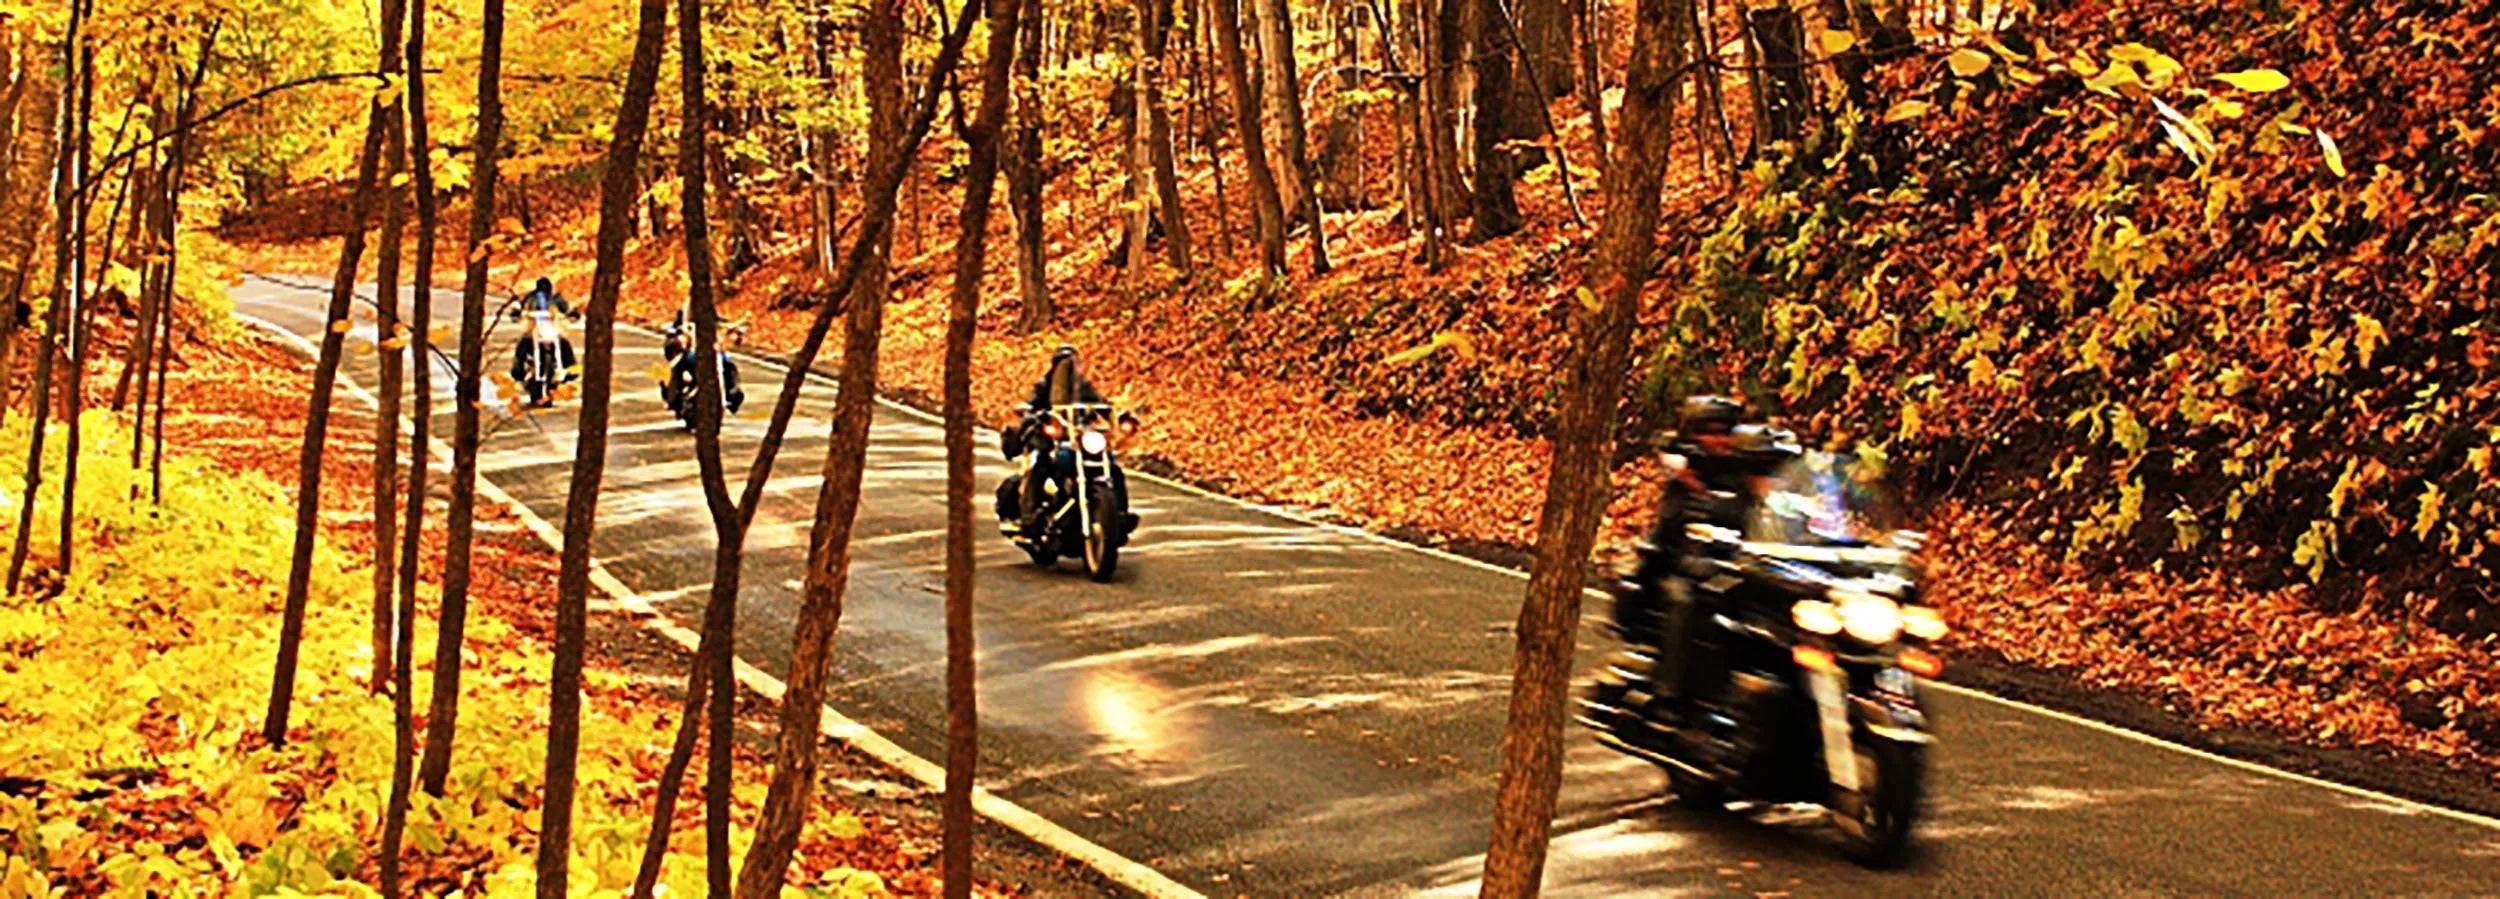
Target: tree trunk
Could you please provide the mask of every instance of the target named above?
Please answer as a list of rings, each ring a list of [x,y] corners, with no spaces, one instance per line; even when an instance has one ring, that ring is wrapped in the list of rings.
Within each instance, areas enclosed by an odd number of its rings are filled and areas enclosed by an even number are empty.
[[[53,371],[57,349],[68,324],[68,313],[75,287],[69,283],[74,239],[78,160],[83,153],[76,135],[81,133],[79,96],[81,35],[85,6],[74,3],[62,47],[64,75],[57,110],[53,195],[55,202],[55,262],[52,271],[54,297],[47,311],[44,332],[36,352],[34,391],[30,399],[33,413],[20,510],[6,581],[7,593],[17,594],[29,552],[34,513],[42,480],[44,445],[51,416]],[[4,313],[14,320],[17,312],[12,308]]]
[[[1523,225],[1513,190],[1519,167],[1514,153],[1503,144],[1513,136],[1510,107],[1514,99],[1512,53],[1503,33],[1505,19],[1502,0],[1475,0],[1478,26],[1473,58],[1475,115],[1473,133],[1475,179],[1472,199],[1473,219],[1467,239],[1472,244],[1512,234]]]
[[[1577,60],[1579,75],[1575,82],[1579,92],[1580,102],[1589,118],[1593,148],[1600,162],[1611,158],[1603,106],[1604,85],[1600,72],[1598,60],[1602,43],[1601,34],[1595,15],[1597,7],[1595,0],[1570,0],[1573,4],[1573,18],[1578,27]]]
[[[1048,173],[1043,169],[1041,128],[1044,110],[1040,89],[1042,37],[1041,18],[1037,13],[1020,33],[1017,54],[1016,89],[1013,144],[1008,155],[1009,203],[1015,227],[1020,307],[1017,331],[1028,334],[1047,328],[1054,316],[1047,276],[1047,242],[1042,194]]]
[[[712,325],[696,324],[697,393],[698,460],[717,533],[721,531],[726,494],[725,478],[720,460],[719,422],[723,395],[717,365],[701,364],[718,358],[716,288],[707,197],[707,162],[713,157],[708,130],[713,112],[706,98],[707,61],[704,50],[702,0],[678,0],[678,47],[680,60],[681,122],[678,159],[683,247],[689,282],[689,305]],[[730,798],[735,701],[735,616],[744,527],[740,525],[738,543],[723,539],[716,543],[715,568],[730,568],[725,595],[717,589],[725,579],[715,576],[716,591],[707,604],[704,640],[712,646],[708,656],[698,652],[712,686],[705,715],[709,734],[705,779],[707,895],[724,896],[731,892]]]
[[[375,449],[372,500],[374,512],[374,557],[371,649],[373,660],[370,688],[378,696],[392,680],[396,577],[398,565],[398,449],[403,377],[401,349],[407,344],[404,325],[399,320],[399,278],[404,238],[404,192],[400,183],[406,149],[401,113],[396,103],[383,109],[384,142],[381,181],[382,225],[376,265],[377,289],[375,294],[379,400],[375,424]],[[381,71],[392,75],[403,71],[399,24],[404,21],[405,0],[384,0],[381,12],[387,26]],[[425,448],[416,446],[413,454],[421,465]]]
[[[1465,41],[1463,13],[1472,0],[1422,0],[1433,5],[1432,27],[1424,31],[1430,38],[1426,58],[1433,61],[1428,79],[1427,107],[1435,124],[1431,133],[1434,176],[1441,188],[1434,206],[1441,213],[1440,226],[1446,229],[1455,224],[1472,202],[1472,193],[1461,173],[1457,137],[1460,131],[1459,116],[1458,74],[1463,66]]]
[[[583,659],[593,542],[607,450],[614,353],[614,318],[624,276],[624,257],[637,190],[641,145],[648,128],[660,68],[667,9],[663,0],[647,0],[639,5],[636,38],[611,143],[603,167],[594,269],[580,356],[582,389],[571,480],[568,488],[557,592],[544,793],[537,859],[537,891],[540,899],[564,899],[568,890],[572,806],[577,784]],[[690,38],[687,110],[702,111],[699,38]],[[700,165],[691,165],[687,193],[689,205],[699,213],[703,183]],[[689,276],[709,277],[709,259],[689,245]],[[692,149],[703,141],[700,125],[688,126],[685,144]],[[699,221],[687,230],[690,242],[705,228]],[[698,123],[703,116],[691,113],[685,120]]]
[[[1810,101],[1802,65],[1804,33],[1801,17],[1786,5],[1774,5],[1748,11],[1747,24],[1750,39],[1759,50],[1761,71],[1757,75],[1756,146],[1801,140],[1804,118]]]
[[[1520,617],[1513,686],[1502,750],[1503,765],[1480,896],[1533,897],[1539,888],[1560,781],[1565,706],[1585,568],[1609,493],[1608,462],[1641,289],[1652,273],[1660,187],[1669,155],[1673,106],[1683,70],[1692,0],[1639,0],[1633,56],[1628,71],[1618,155],[1605,170],[1606,209],[1586,281],[1598,298],[1597,304],[1569,304],[1574,348],[1563,391],[1535,558]]]
[[[1165,230],[1167,260],[1185,281],[1190,276],[1193,264],[1193,238],[1179,190],[1172,123],[1162,88],[1172,69],[1168,49],[1173,17],[1172,0],[1137,0],[1143,51],[1138,86],[1138,100],[1146,130],[1143,141],[1148,150],[1161,217]]]
[[[84,377],[92,313],[87,266],[90,200],[79,204],[75,215],[70,320],[70,350],[68,380],[64,388],[66,432],[57,568],[64,580],[71,576],[74,557],[75,501],[81,451],[82,422],[84,407]],[[95,69],[92,36],[82,52],[78,149],[79,192],[92,199],[95,174],[91,171],[92,137],[89,128],[93,118]]]
[[[734,616],[744,535],[759,505],[806,380],[829,331],[838,304],[823,303],[788,367],[770,420],[737,502],[729,500],[720,461],[717,422],[706,428],[698,418],[697,457],[719,541],[702,637],[689,681],[679,731],[658,787],[654,817],[633,894],[639,899],[651,897],[665,852],[678,791],[703,717],[698,713],[723,694],[709,691],[715,670],[732,671],[735,658],[727,655],[734,636]],[[859,234],[829,292],[833,297],[852,292],[892,232],[901,183],[935,113],[947,74],[959,57],[974,18],[967,16],[944,39],[915,103],[903,134],[877,157],[895,164],[870,170]],[[885,30],[879,41],[899,50],[899,24],[890,9],[869,19],[872,31]],[[711,307],[709,288],[689,298],[702,304],[692,316],[697,322],[697,353],[710,345],[701,324]],[[900,81],[899,52],[885,57],[890,66],[870,65],[868,72]],[[854,320],[865,313],[853,302],[846,316]],[[870,95],[895,97],[900,104],[898,88]],[[706,377],[698,365],[698,402]],[[767,821],[775,811],[768,797]]]
[[[1294,51],[1293,21],[1288,0],[1261,0],[1259,20],[1263,73],[1269,100],[1275,105],[1279,119],[1285,195],[1279,201],[1293,211],[1292,216],[1310,228],[1313,273],[1327,273],[1330,269],[1320,201],[1309,157],[1307,131],[1300,94],[1300,79]]]
[[[391,110],[377,103],[370,103],[349,214],[350,223],[334,275],[300,456],[295,536],[271,698],[262,736],[272,746],[285,743],[319,521],[319,502],[322,479],[321,458],[325,449],[330,411],[351,318],[358,266],[366,248],[365,223],[371,218],[377,194],[376,178]],[[384,59],[392,59],[399,51],[400,22],[386,15],[381,29]]]
[[[775,769],[761,818],[737,886],[741,899],[768,899],[779,895],[814,787],[825,677],[847,583],[850,533],[858,507],[868,429],[874,408],[876,362],[884,309],[884,294],[854,299],[847,311],[845,345],[833,423],[810,540],[809,561],[780,716]],[[911,113],[907,132],[897,140],[873,144],[871,206],[863,219],[864,239],[881,239],[894,212],[892,187],[900,183],[933,116],[944,75],[956,65],[972,23],[979,18],[966,12],[947,35]],[[893,0],[878,0],[869,9],[870,46],[899,48],[900,16]],[[879,82],[871,94],[899,107],[900,54],[878,52],[888,60],[867,70]],[[731,680],[725,660],[714,663],[714,734],[727,734],[724,697]],[[828,320],[822,315],[785,388],[784,407],[795,402],[798,380]],[[762,478],[751,474],[746,490],[751,500],[760,492]],[[854,258],[863,258],[868,245],[854,248]],[[752,515],[753,501],[742,507],[742,514]],[[714,740],[717,754],[727,739]]]
[[[431,148],[425,86],[426,0],[409,0],[406,50],[408,81],[402,107],[409,137],[408,149],[416,201],[416,230],[410,344],[415,405],[402,544],[397,626],[392,652],[393,676],[394,753],[381,850],[382,893],[386,899],[400,897],[400,853],[409,809],[416,754],[413,707],[416,598],[430,463],[432,403],[432,279],[438,208],[429,154]]]
[[[481,440],[479,407],[484,346],[485,302],[492,253],[487,244],[494,222],[494,199],[504,121],[500,87],[505,0],[483,0],[471,206],[462,294],[463,314],[455,404],[452,484],[447,513],[447,548],[443,576],[431,708],[419,772],[420,785],[429,795],[442,796],[450,765],[450,749],[456,729],[461,659],[470,582],[478,455]]]
[[[1285,222],[1276,177],[1268,162],[1262,127],[1261,95],[1253,88],[1241,33],[1239,0],[1208,0],[1215,12],[1212,20],[1236,114],[1236,129],[1242,142],[1246,164],[1250,172],[1264,274],[1281,277],[1285,270]]]
[[[948,741],[942,806],[944,895],[950,899],[968,899],[972,892],[972,809],[978,728],[973,617],[974,553],[973,509],[975,492],[972,436],[971,355],[985,257],[984,250],[993,187],[999,164],[999,137],[1006,118],[1010,68],[1022,6],[1039,0],[989,0],[990,32],[979,110],[966,136],[969,153],[945,352],[943,394],[948,490],[945,615],[947,670]]]

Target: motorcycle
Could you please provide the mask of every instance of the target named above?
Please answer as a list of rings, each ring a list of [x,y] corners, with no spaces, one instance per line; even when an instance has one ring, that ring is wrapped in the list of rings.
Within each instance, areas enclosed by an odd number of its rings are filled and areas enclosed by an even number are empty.
[[[529,405],[539,407],[550,406],[556,388],[572,378],[563,361],[563,328],[556,322],[554,310],[545,308],[526,310],[515,308],[507,316],[513,321],[529,321],[528,332],[517,351],[519,355],[515,362],[516,379],[524,391]],[[576,313],[568,317],[579,320]]]
[[[1002,432],[1002,449],[1019,463],[1020,471],[1002,482],[995,496],[1001,532],[1026,553],[1036,566],[1053,567],[1061,556],[1082,557],[1088,575],[1097,582],[1110,582],[1116,570],[1119,552],[1139,524],[1139,516],[1129,511],[1122,478],[1106,426],[1124,438],[1136,432],[1140,422],[1132,413],[1118,413],[1107,403],[1073,403],[1052,406],[1039,412],[1038,428],[1012,428]],[[1041,500],[1044,510],[1038,533],[1026,533],[1021,524],[1023,480],[1042,477]],[[1041,467],[1033,463],[1037,456],[1044,460]]]
[[[693,353],[694,342],[691,326],[672,322],[664,331],[663,351],[668,375],[660,384],[662,400],[689,433],[697,428],[696,407],[690,400],[697,392],[696,369],[685,359]],[[744,394],[737,381],[737,367],[724,351],[718,354],[718,373],[722,392],[723,418],[735,414],[743,404]],[[742,342],[743,330],[731,329],[726,336],[734,343]]]
[[[1718,597],[1717,607],[1702,615],[1692,650],[1723,661],[1724,681],[1690,683],[1693,700],[1680,715],[1646,693],[1647,667],[1656,661],[1635,655],[1611,667],[1581,702],[1580,722],[1595,730],[1599,743],[1662,767],[1679,802],[1699,809],[1726,810],[1729,800],[1823,805],[1854,860],[1871,867],[1891,867],[1903,858],[1923,800],[1927,749],[1933,742],[1917,683],[1943,670],[1933,646],[1949,629],[1935,609],[1923,604],[1914,558],[1925,536],[1897,528],[1897,509],[1854,464],[1826,453],[1803,453],[1778,469],[1741,530],[1701,524],[1687,526],[1690,545],[1704,572],[1686,584]]]

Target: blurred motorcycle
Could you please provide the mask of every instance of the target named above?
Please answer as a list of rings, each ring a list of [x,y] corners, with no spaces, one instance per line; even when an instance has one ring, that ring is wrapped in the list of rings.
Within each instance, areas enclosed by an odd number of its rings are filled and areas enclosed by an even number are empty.
[[[1942,672],[1933,646],[1949,629],[1936,610],[1924,604],[1914,557],[1925,536],[1899,528],[1900,510],[1860,465],[1828,453],[1802,453],[1776,470],[1741,530],[1694,523],[1685,528],[1699,571],[1688,585],[1712,599],[1690,652],[1711,661],[1691,683],[1692,704],[1655,701],[1648,687],[1657,660],[1636,654],[1610,668],[1582,701],[1581,718],[1602,744],[1664,768],[1679,802],[1722,810],[1730,800],[1824,805],[1856,861],[1874,867],[1892,866],[1903,857],[1924,798],[1927,750],[1933,743],[1918,681]]]

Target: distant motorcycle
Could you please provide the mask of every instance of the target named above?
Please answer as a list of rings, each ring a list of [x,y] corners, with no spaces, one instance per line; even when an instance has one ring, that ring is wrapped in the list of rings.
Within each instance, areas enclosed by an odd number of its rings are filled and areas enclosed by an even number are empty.
[[[1840,457],[1808,452],[1784,465],[1742,531],[1704,525],[1687,527],[1693,548],[1710,573],[1693,587],[1719,594],[1716,612],[1702,621],[1696,651],[1715,652],[1725,661],[1725,683],[1694,683],[1694,696],[1708,700],[1688,721],[1652,709],[1644,673],[1615,665],[1582,702],[1581,722],[1596,730],[1600,743],[1663,767],[1679,802],[1719,810],[1730,800],[1816,803],[1828,809],[1854,860],[1878,868],[1898,863],[1924,799],[1926,752],[1932,742],[1917,680],[1942,672],[1932,645],[1948,631],[1936,610],[1923,604],[1913,557],[1925,538],[1897,528],[1898,510]]]
[[[663,349],[668,375],[659,385],[663,401],[688,432],[697,428],[696,405],[691,401],[697,392],[697,370],[692,362],[693,336],[690,327],[680,321],[669,324],[664,331]],[[734,414],[742,407],[744,394],[739,384],[738,367],[724,350],[716,354],[722,394],[723,418]],[[725,333],[732,343],[742,342],[743,328],[732,328]]]
[[[1107,403],[1072,403],[1052,406],[1033,415],[1027,425],[1002,432],[1002,448],[1023,470],[1002,482],[995,496],[1001,531],[1039,566],[1052,567],[1061,556],[1082,557],[1088,575],[1097,582],[1109,582],[1117,569],[1119,551],[1139,525],[1139,517],[1129,510],[1124,480],[1113,451],[1113,431],[1123,438],[1135,433],[1140,423],[1133,414],[1118,413]],[[1041,515],[1036,533],[1027,533],[1022,526],[1023,480],[1041,477]]]
[[[565,362],[563,327],[557,321],[553,309],[540,308],[526,311],[516,306],[507,314],[511,321],[528,321],[528,332],[516,350],[515,379],[521,386],[529,405],[541,407],[551,405],[555,389],[572,378]],[[567,317],[577,321],[580,316],[576,313]]]

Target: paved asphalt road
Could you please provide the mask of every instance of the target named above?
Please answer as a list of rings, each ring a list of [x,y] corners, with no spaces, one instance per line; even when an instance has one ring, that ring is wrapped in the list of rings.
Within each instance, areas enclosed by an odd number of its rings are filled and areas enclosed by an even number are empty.
[[[1210,895],[1472,895],[1491,806],[1520,579],[1498,572],[1137,478],[1131,481],[1143,525],[1113,584],[1091,584],[1073,563],[1039,571],[983,524],[978,579],[983,782],[1008,799]],[[1865,872],[1840,859],[1828,829],[1799,815],[1707,816],[1666,807],[1657,771],[1599,747],[1574,727],[1547,891],[1557,896],[1791,893],[1798,895],[2500,895],[2500,827],[2234,766],[1959,692],[1929,691],[1940,740],[1919,856],[1903,871]],[[943,450],[937,426],[886,408],[875,424],[830,704],[926,758],[943,757],[942,594]],[[661,358],[648,333],[619,331],[620,380],[596,552],[618,578],[685,623],[698,622],[712,544],[691,447],[643,374]],[[782,675],[828,427],[830,383],[810,386],[749,544],[739,653],[763,670]],[[544,515],[560,511],[573,447],[573,410],[562,406],[516,419],[491,412],[482,475]],[[233,290],[240,310],[317,338],[324,296],[306,280],[252,278]],[[750,361],[744,376],[750,410],[772,407],[779,371]],[[733,475],[742,471],[764,422],[737,419],[727,433]],[[982,497],[1006,472],[991,443],[980,443]],[[349,355],[348,377],[371,386],[375,356]],[[1582,672],[1607,644],[1593,627],[1583,633]],[[488,358],[499,369],[518,328],[504,327]],[[439,324],[457,325],[457,297],[438,293]]]

